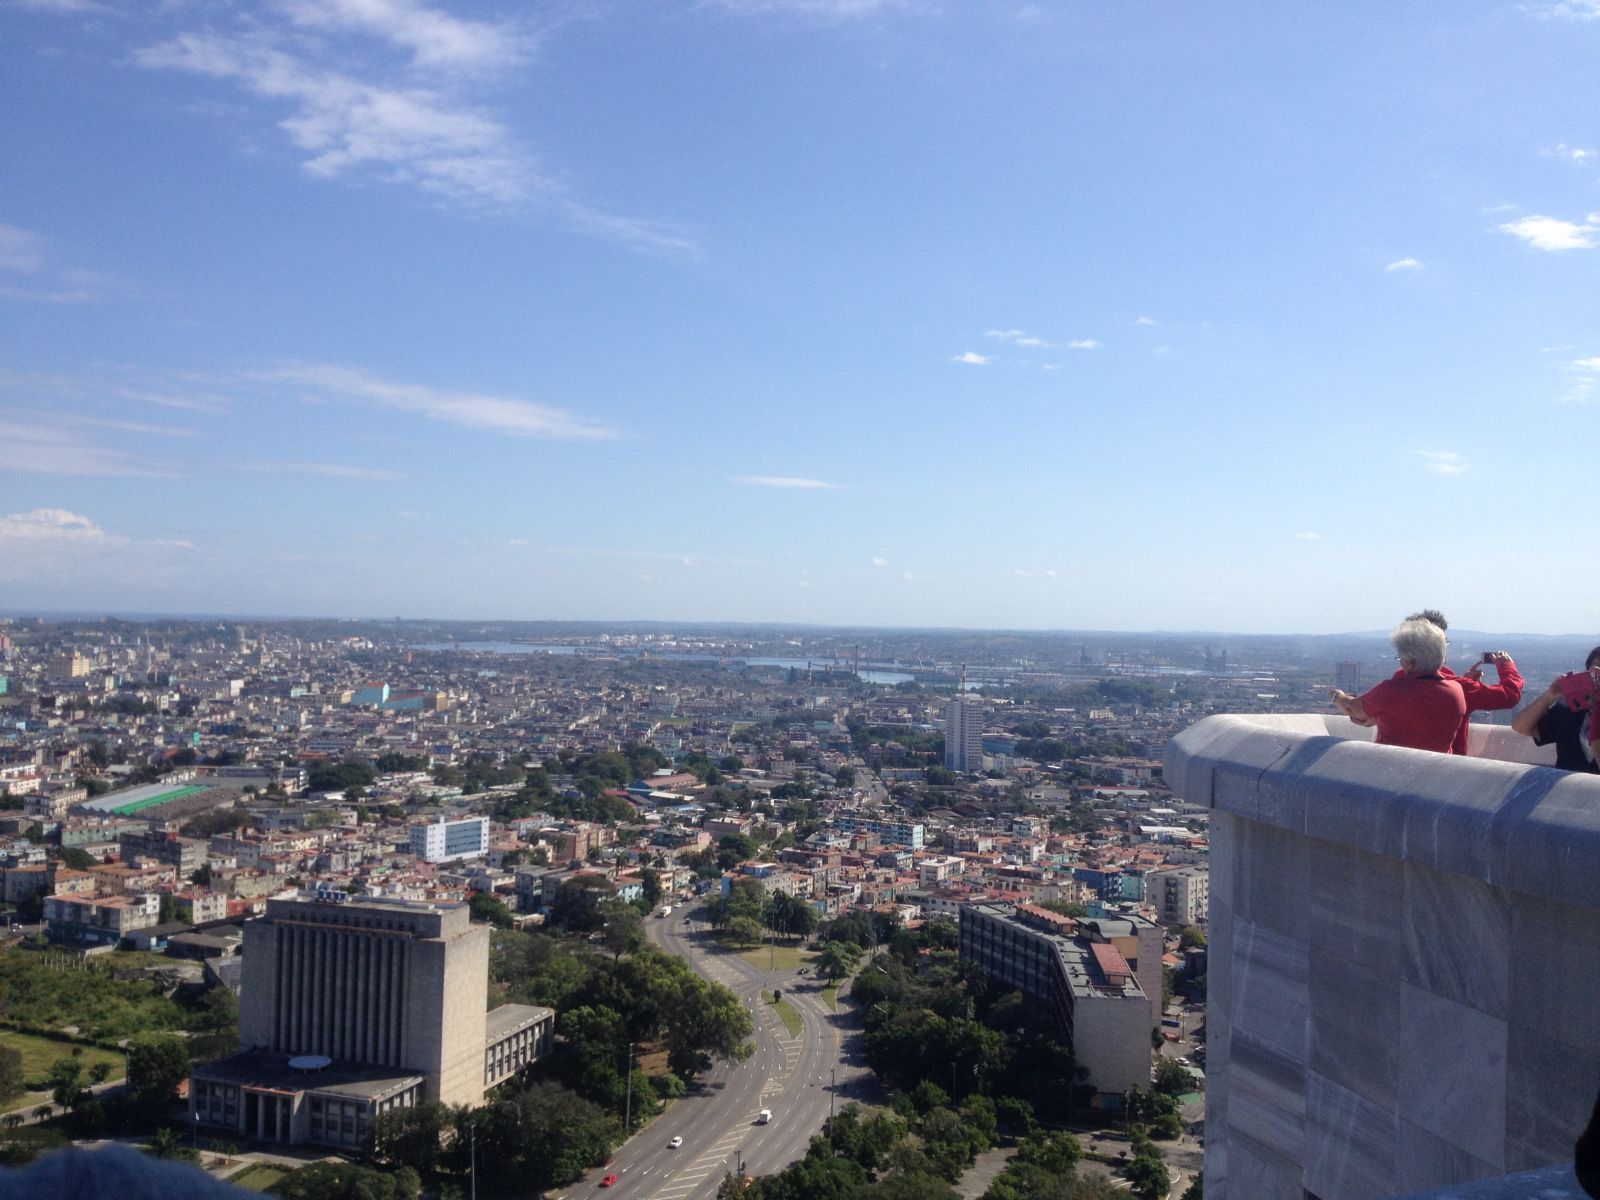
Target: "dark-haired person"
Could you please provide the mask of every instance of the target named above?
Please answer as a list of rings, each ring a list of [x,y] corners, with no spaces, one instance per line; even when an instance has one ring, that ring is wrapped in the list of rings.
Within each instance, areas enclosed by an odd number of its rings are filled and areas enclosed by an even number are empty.
[[[1450,753],[1462,755],[1467,754],[1471,713],[1481,711],[1500,711],[1514,708],[1521,699],[1524,688],[1524,680],[1510,654],[1504,651],[1493,651],[1489,660],[1496,668],[1497,684],[1489,684],[1482,681],[1483,662],[1475,663],[1465,674],[1457,675],[1446,665],[1441,665],[1439,672],[1444,679],[1456,679],[1461,685],[1468,712],[1452,743]],[[1447,633],[1449,623],[1439,610],[1426,609],[1407,618],[1425,620]]]
[[[1374,686],[1358,698],[1337,688],[1332,691],[1332,702],[1348,717],[1360,724],[1377,724],[1377,743],[1448,753],[1467,712],[1461,681],[1440,675],[1447,644],[1444,630],[1432,621],[1415,616],[1402,622],[1390,636],[1400,662],[1400,674]]]
[[[1555,744],[1556,750],[1557,769],[1597,773],[1595,756],[1592,749],[1591,714],[1586,710],[1575,710],[1567,705],[1558,678],[1513,719],[1512,729],[1532,738],[1537,745]],[[1584,668],[1600,679],[1600,645],[1587,655]]]

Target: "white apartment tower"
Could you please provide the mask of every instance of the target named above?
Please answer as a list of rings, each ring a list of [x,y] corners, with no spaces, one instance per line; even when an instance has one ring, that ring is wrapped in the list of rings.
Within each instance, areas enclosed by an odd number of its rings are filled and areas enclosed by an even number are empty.
[[[945,742],[945,766],[950,770],[967,773],[981,771],[983,765],[982,742],[983,720],[982,704],[975,698],[961,693],[949,700],[945,710],[944,730]]]

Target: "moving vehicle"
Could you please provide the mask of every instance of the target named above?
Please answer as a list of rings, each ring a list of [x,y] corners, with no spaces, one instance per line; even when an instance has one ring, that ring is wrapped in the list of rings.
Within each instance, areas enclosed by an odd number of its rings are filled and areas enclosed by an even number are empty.
[[[607,1173],[600,1182],[599,1186],[603,1188],[610,1188],[618,1182],[618,1176],[613,1173]]]
[[[673,909],[671,905],[666,905],[661,911],[658,918],[666,918],[672,913]]]
[[[683,1143],[683,1138],[680,1136],[673,1136],[668,1143],[668,1147],[672,1149],[676,1149],[681,1147]]]
[[[772,1118],[772,1110],[764,1108],[759,1111],[756,1121],[757,1124],[769,1124]]]

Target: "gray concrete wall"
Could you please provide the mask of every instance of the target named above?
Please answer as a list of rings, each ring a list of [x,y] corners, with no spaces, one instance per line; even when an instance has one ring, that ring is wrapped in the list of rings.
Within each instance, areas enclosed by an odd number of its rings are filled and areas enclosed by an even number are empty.
[[[1375,1200],[1566,1162],[1600,1087],[1600,1044],[1593,1027],[1600,1010],[1600,779],[1526,764],[1539,751],[1504,727],[1474,727],[1472,758],[1377,746],[1341,717],[1211,717],[1180,734],[1168,747],[1166,777],[1180,797],[1213,808],[1206,1181],[1213,1200]]]

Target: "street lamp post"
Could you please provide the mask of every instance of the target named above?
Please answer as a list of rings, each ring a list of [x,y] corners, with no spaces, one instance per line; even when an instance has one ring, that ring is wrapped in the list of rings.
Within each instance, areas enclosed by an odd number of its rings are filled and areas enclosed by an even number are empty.
[[[830,1122],[834,1117],[835,1098],[837,1093],[836,1076],[836,1068],[830,1068]]]

